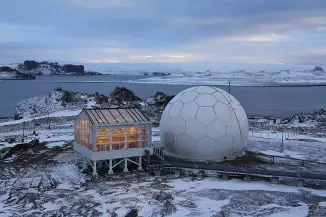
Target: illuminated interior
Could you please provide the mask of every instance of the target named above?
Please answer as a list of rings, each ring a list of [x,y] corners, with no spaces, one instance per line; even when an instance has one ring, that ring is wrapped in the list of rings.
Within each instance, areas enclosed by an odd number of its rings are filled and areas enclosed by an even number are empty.
[[[107,124],[102,122],[96,124],[92,124],[91,118],[84,111],[76,117],[75,126],[75,141],[86,148],[92,151],[112,151],[117,150],[138,148],[151,146],[149,140],[150,136],[151,126],[150,122],[144,123],[140,123],[134,122],[132,125],[131,120],[135,120],[136,118],[132,119],[132,115],[127,119],[124,117],[119,117],[117,118],[111,114],[118,115],[118,114],[123,115],[122,111],[114,109],[106,113],[102,111],[101,115],[97,110],[97,118],[102,117],[107,119],[119,121],[120,125],[116,123],[112,124]],[[105,114],[109,115],[110,113],[111,117],[105,117]],[[92,131],[95,135],[93,144],[93,138]],[[133,114],[130,111],[129,114]],[[136,119],[139,120],[140,118]]]

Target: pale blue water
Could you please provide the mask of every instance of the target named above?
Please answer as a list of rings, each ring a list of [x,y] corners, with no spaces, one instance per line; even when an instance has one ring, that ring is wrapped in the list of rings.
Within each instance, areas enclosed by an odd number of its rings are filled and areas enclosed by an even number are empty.
[[[123,81],[136,80],[142,76],[123,76],[111,75],[109,76],[84,76],[80,77],[70,76],[43,76],[39,77],[35,80],[7,81],[0,81],[0,116],[12,116],[15,110],[16,103],[19,101],[29,97],[45,95],[55,88],[60,87],[67,90],[90,93],[98,92],[109,95],[116,86],[123,86],[133,91],[137,95],[142,98],[154,95],[156,91],[161,91],[170,94],[175,94],[191,86],[183,85],[149,84],[126,83]],[[231,88],[231,94],[237,98],[243,106],[248,114],[255,115],[280,116],[289,116],[296,112],[309,112],[314,109],[318,109],[322,107],[326,108],[326,87],[242,87],[236,86]],[[223,85],[222,89],[226,90],[229,88]]]

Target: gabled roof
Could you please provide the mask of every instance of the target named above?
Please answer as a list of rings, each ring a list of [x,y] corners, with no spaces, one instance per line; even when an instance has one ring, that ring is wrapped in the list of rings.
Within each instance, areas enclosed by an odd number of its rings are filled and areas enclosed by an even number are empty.
[[[139,123],[150,122],[150,120],[137,108],[93,108],[91,109],[83,109],[83,110],[93,125],[94,124],[116,124],[120,123],[124,124],[129,123]]]

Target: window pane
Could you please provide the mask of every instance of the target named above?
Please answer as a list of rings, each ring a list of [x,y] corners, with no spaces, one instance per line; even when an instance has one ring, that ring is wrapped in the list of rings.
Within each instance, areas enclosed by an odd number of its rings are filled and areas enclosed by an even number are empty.
[[[148,121],[146,117],[145,119],[145,115],[144,117],[141,112],[136,108],[134,109],[136,113],[137,111],[137,114],[141,117],[142,121]]]
[[[119,113],[116,109],[111,109],[110,111],[115,118],[119,123],[125,123],[126,121]]]
[[[101,111],[105,117],[108,122],[111,123],[117,123],[117,122],[111,114],[108,109],[102,109]]]
[[[95,123],[99,123],[98,122],[94,116],[91,112],[92,111],[88,110],[84,112],[88,113],[87,114],[88,117],[89,115],[90,120],[91,118],[92,123],[97,124]]]
[[[129,144],[128,145],[129,148],[139,148],[141,143],[140,130],[139,128],[133,127],[129,127],[128,132],[128,140]]]
[[[92,113],[96,121],[96,122],[93,123],[100,123],[98,124],[103,123],[103,121],[99,116],[95,110],[90,110],[90,113]]]
[[[114,129],[112,133],[112,150],[116,150],[123,149],[125,146],[125,129],[123,128],[116,128],[118,129]]]
[[[99,151],[106,151],[110,150],[110,149],[109,142],[110,144],[109,132],[110,132],[108,128],[103,127],[99,127],[97,128],[96,129],[96,150]]]
[[[128,122],[135,122],[135,121],[125,109],[118,109],[118,110],[121,114],[127,121]]]

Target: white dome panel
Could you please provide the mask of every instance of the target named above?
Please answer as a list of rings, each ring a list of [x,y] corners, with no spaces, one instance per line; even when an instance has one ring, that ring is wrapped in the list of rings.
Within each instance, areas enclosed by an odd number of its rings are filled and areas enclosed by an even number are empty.
[[[199,109],[197,113],[196,119],[200,121],[201,122],[206,125],[212,122],[216,119],[216,117],[213,107],[199,107]]]
[[[207,128],[206,135],[210,138],[217,140],[223,136],[227,134],[227,127],[226,123],[225,123],[218,119],[216,119],[211,123],[207,125]]]
[[[189,102],[183,105],[182,109],[181,110],[181,114],[180,114],[182,118],[186,121],[189,121],[196,118],[197,113],[199,108],[197,104],[193,101],[192,101],[190,102]]]
[[[226,105],[221,102],[217,102],[213,107],[215,112],[216,115],[217,113],[217,118],[222,121],[225,122],[227,122],[232,116],[232,110],[231,110],[229,105]]]
[[[200,96],[199,94],[195,100],[196,103],[200,106],[212,106],[216,103],[216,99],[213,95],[209,94],[200,94]]]
[[[206,134],[206,126],[198,120],[196,119],[189,121],[186,124],[186,133],[194,139],[196,140],[197,139],[204,137]]]
[[[187,92],[183,93],[181,100],[183,103],[187,103],[192,101],[199,95],[198,93],[194,91],[189,91],[191,92]]]
[[[205,86],[200,86],[198,87],[196,88],[198,89],[195,89],[196,92],[202,94],[206,94],[204,93],[211,94],[212,94],[216,92],[217,91],[213,88],[208,88]]]
[[[190,160],[200,161],[207,160],[220,161],[226,159],[231,159],[242,155],[247,144],[249,128],[246,114],[244,110],[236,99],[228,93],[215,87],[204,86],[200,86],[187,89],[176,95],[174,99],[169,102],[162,115],[160,125],[160,134],[163,144],[165,153],[175,157]]]
[[[172,119],[178,117],[182,108],[183,104],[179,99],[178,101],[177,101],[171,105],[171,108],[169,110],[169,117]]]

